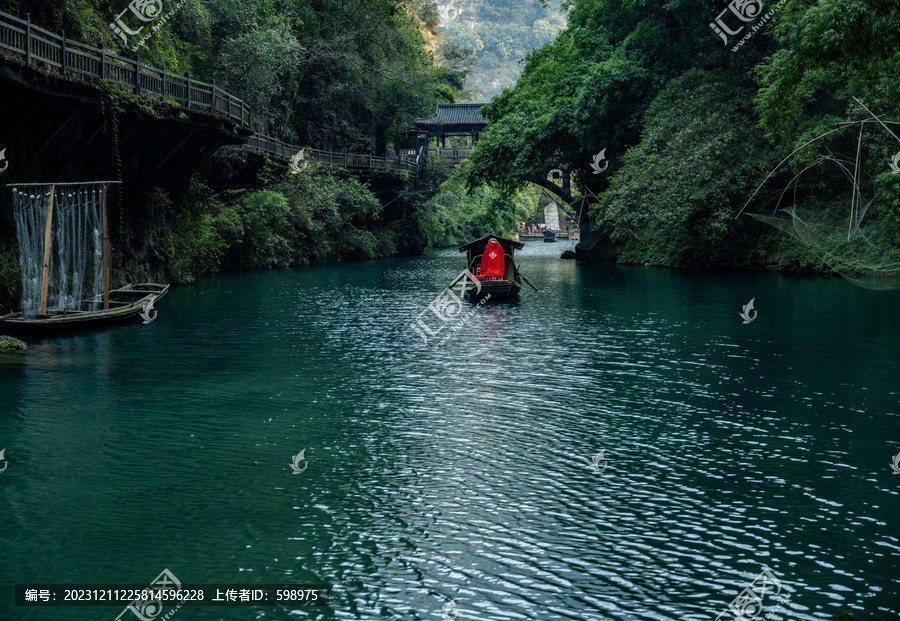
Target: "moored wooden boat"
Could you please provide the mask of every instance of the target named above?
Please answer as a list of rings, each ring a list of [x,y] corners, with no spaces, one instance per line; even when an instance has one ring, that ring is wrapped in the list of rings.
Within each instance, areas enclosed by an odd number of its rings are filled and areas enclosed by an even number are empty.
[[[92,310],[96,302],[102,305],[102,300],[83,300],[79,310],[51,310],[47,314],[32,318],[23,317],[21,311],[0,316],[0,333],[18,337],[27,336],[44,336],[62,332],[82,330],[114,324],[139,318],[147,306],[159,300],[168,292],[169,286],[155,283],[140,283],[133,285],[129,284],[119,289],[109,291],[109,309]]]
[[[547,243],[556,242],[557,240],[555,231],[551,230],[543,230],[543,241]]]
[[[483,253],[488,242],[492,238],[497,240],[503,250],[505,261],[503,278],[499,280],[483,280],[479,279],[478,283],[473,283],[467,278],[465,282],[466,296],[470,301],[478,301],[490,295],[489,302],[500,302],[510,300],[517,296],[521,288],[521,277],[514,263],[514,250],[524,248],[524,243],[497,236],[486,236],[480,239],[470,242],[459,247],[459,251],[467,253],[467,268],[476,278],[480,276],[480,269]]]

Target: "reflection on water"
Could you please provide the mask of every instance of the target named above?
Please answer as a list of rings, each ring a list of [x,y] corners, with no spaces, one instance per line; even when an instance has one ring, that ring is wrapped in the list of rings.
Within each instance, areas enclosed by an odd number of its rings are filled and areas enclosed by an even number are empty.
[[[166,567],[185,584],[308,582],[335,585],[329,609],[183,608],[176,615],[188,619],[438,619],[451,600],[458,619],[699,620],[716,618],[766,567],[781,583],[782,595],[764,598],[765,613],[785,594],[792,596],[776,614],[789,619],[826,619],[841,609],[855,609],[860,620],[896,619],[900,610],[897,521],[899,487],[888,464],[900,448],[896,383],[900,369],[897,294],[865,291],[839,280],[578,265],[557,258],[572,243],[528,243],[517,262],[538,291],[524,288],[517,303],[483,306],[435,352],[409,325],[463,268],[459,252],[442,249],[417,258],[212,277],[170,291],[155,322],[33,343],[24,357],[0,363],[0,419],[9,467],[0,477],[5,509],[0,513],[1,585],[27,582],[148,583]],[[0,618],[59,621],[116,618],[119,608],[12,608],[10,596],[0,598]],[[752,297],[759,316],[745,326],[738,313]],[[294,476],[291,461],[303,449],[307,468]],[[590,462],[602,449],[609,466],[600,474]]]

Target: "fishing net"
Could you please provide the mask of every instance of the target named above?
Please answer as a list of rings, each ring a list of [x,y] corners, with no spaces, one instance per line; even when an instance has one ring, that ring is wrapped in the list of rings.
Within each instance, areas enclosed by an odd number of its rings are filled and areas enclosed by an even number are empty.
[[[542,188],[536,212],[536,216],[537,222],[545,224],[547,230],[558,231],[565,229],[565,222],[572,221],[577,227],[578,215],[577,210],[573,210],[572,205],[562,201],[559,197],[552,196],[549,192]]]
[[[855,228],[846,226],[846,213],[838,213],[822,210],[815,211],[792,206],[781,210],[783,217],[758,214],[747,214],[756,219],[772,225],[798,239],[815,252],[825,265],[855,284],[869,289],[888,290],[900,288],[900,253],[897,236],[883,221],[869,221]],[[849,240],[847,228],[851,228]]]
[[[97,310],[102,300],[103,274],[103,255],[101,193],[103,182],[87,184],[54,184],[13,186],[13,211],[16,229],[22,278],[22,308],[24,317],[35,318],[39,312],[42,289],[45,234],[51,194],[53,198],[47,288],[47,311]]]
[[[559,209],[556,202],[552,200],[546,191],[542,191],[539,199],[538,206],[537,215],[539,219],[539,223],[544,224],[545,230],[560,231],[560,226]]]
[[[778,228],[800,241],[824,265],[858,286],[878,290],[900,289],[900,233],[896,220],[887,213],[878,213],[876,188],[890,186],[892,172],[881,157],[868,166],[874,170],[874,176],[865,168],[861,155],[863,134],[861,126],[858,140],[853,136],[852,146],[855,151],[855,157],[838,156],[825,149],[826,154],[816,157],[796,152],[798,158],[803,158],[804,166],[790,181],[778,197],[774,214],[752,213],[747,215]]]

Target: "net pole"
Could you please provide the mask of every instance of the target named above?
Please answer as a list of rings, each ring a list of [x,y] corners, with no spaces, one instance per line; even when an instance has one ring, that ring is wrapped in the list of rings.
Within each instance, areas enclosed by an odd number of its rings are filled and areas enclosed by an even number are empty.
[[[900,140],[897,135],[892,132],[886,125],[865,106],[862,101],[858,99],[854,96],[851,97],[861,106],[886,130],[896,139]]]
[[[860,129],[858,142],[858,146],[855,163],[853,183],[853,194],[851,198],[851,206],[850,221],[848,229],[848,240],[849,242],[853,231],[853,225],[854,203],[857,196],[857,185],[859,169],[859,162],[861,146],[861,139],[864,125],[860,122]]]
[[[104,293],[103,304],[104,311],[109,308],[109,296],[110,292],[109,285],[109,259],[108,236],[108,226],[105,184],[101,184],[101,204],[102,220],[103,236],[102,240],[103,260]]]
[[[53,206],[55,191],[55,184],[51,184],[46,225],[45,229],[42,276],[41,293],[39,311],[39,315],[46,315],[47,296],[48,292],[49,268]]]

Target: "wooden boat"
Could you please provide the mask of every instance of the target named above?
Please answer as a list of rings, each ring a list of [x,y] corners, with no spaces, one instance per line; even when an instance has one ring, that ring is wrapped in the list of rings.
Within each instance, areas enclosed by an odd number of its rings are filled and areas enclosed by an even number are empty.
[[[96,302],[103,306],[102,299],[95,300],[91,299],[83,300],[79,310],[50,311],[35,318],[25,318],[20,311],[0,316],[0,333],[18,337],[27,336],[41,336],[69,331],[89,329],[138,319],[147,306],[159,300],[168,292],[169,286],[153,283],[141,283],[133,285],[129,284],[119,289],[109,291],[109,309],[92,310]]]
[[[556,233],[552,230],[544,230],[543,235],[543,241],[546,243],[556,242],[557,241],[556,237]]]
[[[467,268],[474,276],[479,277],[482,254],[489,240],[494,237],[501,246],[505,256],[505,273],[503,279],[487,281],[479,280],[480,289],[467,278],[465,282],[467,300],[478,301],[490,294],[489,302],[500,302],[510,300],[517,296],[521,288],[521,277],[514,263],[514,250],[524,248],[524,243],[502,237],[489,235],[477,240],[470,242],[459,247],[459,251],[467,253]]]

